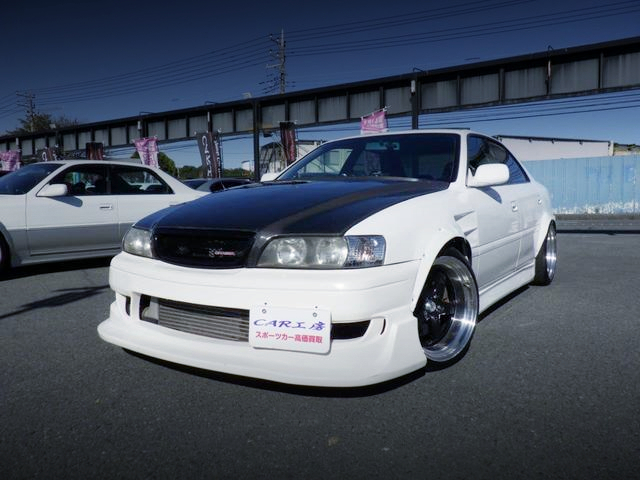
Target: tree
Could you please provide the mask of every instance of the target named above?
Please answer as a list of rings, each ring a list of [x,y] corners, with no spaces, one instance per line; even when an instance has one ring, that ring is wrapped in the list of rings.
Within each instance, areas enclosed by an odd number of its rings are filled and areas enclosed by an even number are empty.
[[[178,170],[176,166],[174,161],[163,152],[158,152],[158,162],[161,169],[174,177],[178,178]]]
[[[174,161],[168,156],[163,152],[158,152],[158,162],[160,169],[173,176],[177,178],[179,173]],[[135,158],[140,159],[139,153],[136,151],[132,154],[131,158]]]
[[[25,118],[19,119],[20,127],[12,131],[8,132],[11,135],[20,135],[48,131],[71,126],[78,125],[79,121],[76,119],[72,119],[62,116],[55,117],[50,114],[44,113],[33,113]]]
[[[228,177],[244,177],[249,178],[253,176],[253,172],[251,172],[241,168],[235,168],[231,169],[224,169],[223,176]]]
[[[179,179],[185,179],[198,178],[202,176],[201,167],[198,167],[190,165],[184,165],[179,168]]]

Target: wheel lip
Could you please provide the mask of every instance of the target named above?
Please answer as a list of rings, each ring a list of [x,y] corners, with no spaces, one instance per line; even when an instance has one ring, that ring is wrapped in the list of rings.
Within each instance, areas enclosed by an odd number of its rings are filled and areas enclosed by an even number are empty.
[[[449,330],[441,340],[429,346],[421,345],[428,360],[441,363],[452,360],[465,350],[474,332],[477,321],[478,309],[478,293],[475,278],[470,268],[466,263],[457,258],[449,256],[443,256],[436,259],[432,268],[436,267],[444,269],[454,284],[455,301],[455,313]],[[422,298],[420,305],[424,304],[426,298]],[[422,312],[418,317],[418,321],[421,321]]]
[[[545,241],[545,257],[546,271],[548,279],[552,280],[555,275],[557,264],[557,237],[555,228],[552,224],[549,228]]]

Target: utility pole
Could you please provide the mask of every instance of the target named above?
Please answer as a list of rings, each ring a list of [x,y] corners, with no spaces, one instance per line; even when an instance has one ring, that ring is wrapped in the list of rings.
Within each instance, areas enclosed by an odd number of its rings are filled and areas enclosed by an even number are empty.
[[[28,123],[28,129],[31,133],[35,130],[34,120],[36,112],[35,109],[35,95],[31,92],[16,92],[17,96],[22,98],[22,100],[18,100],[18,105],[22,107],[26,108],[26,116]]]
[[[277,44],[278,48],[277,52],[270,51],[270,53],[275,59],[277,63],[271,65],[267,65],[267,68],[278,68],[279,70],[278,80],[274,81],[274,88],[278,83],[279,89],[279,93],[284,95],[286,87],[286,76],[285,61],[286,57],[285,52],[285,47],[284,32],[285,31],[281,30],[281,34],[279,38],[274,38],[272,35],[270,39]]]

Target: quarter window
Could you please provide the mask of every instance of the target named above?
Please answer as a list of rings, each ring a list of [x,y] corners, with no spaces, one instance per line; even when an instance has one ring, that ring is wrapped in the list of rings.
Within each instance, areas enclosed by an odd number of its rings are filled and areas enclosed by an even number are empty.
[[[111,190],[113,194],[121,195],[132,194],[168,194],[173,193],[170,187],[155,174],[152,170],[133,166],[112,166],[111,173]]]

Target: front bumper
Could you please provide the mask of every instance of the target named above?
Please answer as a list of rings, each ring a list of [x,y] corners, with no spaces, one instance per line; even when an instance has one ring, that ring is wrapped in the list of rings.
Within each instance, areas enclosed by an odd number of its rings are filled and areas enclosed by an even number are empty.
[[[121,253],[113,259],[110,270],[110,286],[116,293],[116,299],[111,305],[109,318],[99,325],[98,332],[102,339],[127,349],[171,362],[203,369],[297,385],[341,387],[370,385],[392,379],[417,370],[426,364],[426,358],[419,343],[415,318],[411,311],[411,297],[417,270],[417,261],[366,269],[331,271],[302,271],[266,269],[201,270],[170,265],[157,261]],[[171,329],[140,320],[138,307],[141,295],[198,305],[243,309],[264,305],[295,308],[320,308],[331,311],[331,324],[369,321],[369,326],[363,336],[346,340],[332,340],[329,353],[321,354],[295,351],[254,348],[247,342],[222,340]]]

